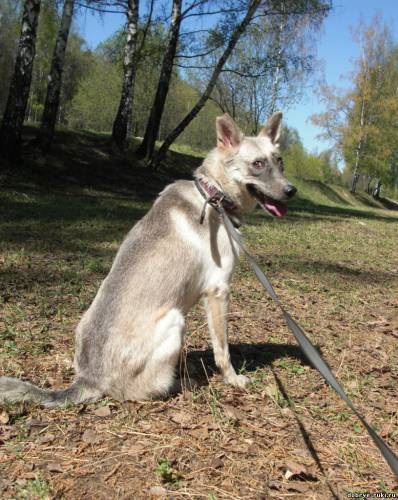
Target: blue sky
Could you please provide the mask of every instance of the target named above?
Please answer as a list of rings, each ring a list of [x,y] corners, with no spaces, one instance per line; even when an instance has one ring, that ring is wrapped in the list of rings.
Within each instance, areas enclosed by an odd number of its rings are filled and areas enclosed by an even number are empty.
[[[334,0],[334,6],[333,10],[326,20],[323,29],[318,38],[318,57],[322,62],[326,79],[329,84],[347,87],[348,82],[340,77],[346,75],[352,70],[352,64],[359,53],[359,47],[351,40],[350,27],[356,26],[361,16],[365,22],[369,22],[376,13],[381,14],[384,20],[392,23],[395,39],[398,40],[398,0]],[[298,130],[305,146],[309,151],[325,149],[329,144],[316,138],[320,131],[309,122],[309,118],[312,114],[320,112],[322,108],[313,90],[309,88],[306,92],[303,100],[285,113],[286,122]],[[90,13],[80,14],[78,21],[79,30],[91,48],[95,48],[101,41],[105,40],[124,24],[125,20],[124,15],[114,14],[107,14],[101,18]]]
[[[395,41],[398,41],[398,0],[334,0],[334,9],[325,22],[318,44],[318,57],[322,62],[327,83],[346,88],[348,87],[348,81],[342,77],[350,72],[353,67],[353,62],[359,55],[359,47],[352,41],[350,27],[356,27],[361,17],[367,24],[377,14],[381,14],[385,22],[392,23]],[[319,128],[313,126],[308,120],[311,115],[322,110],[321,106],[314,92],[310,89],[301,103],[290,110],[286,114],[286,119],[289,125],[294,126],[298,130],[306,148],[311,151],[316,149],[319,151],[326,148],[329,144],[316,138],[320,132]]]

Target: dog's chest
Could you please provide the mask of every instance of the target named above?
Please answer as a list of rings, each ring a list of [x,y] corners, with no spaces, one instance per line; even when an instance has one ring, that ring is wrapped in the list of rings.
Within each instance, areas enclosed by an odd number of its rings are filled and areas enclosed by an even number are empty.
[[[217,221],[210,220],[198,231],[185,214],[176,211],[171,215],[176,229],[183,242],[195,255],[195,263],[194,267],[200,272],[195,273],[198,282],[196,284],[202,293],[211,288],[227,285],[229,284],[236,260],[228,235],[224,226]],[[238,248],[236,252],[238,255]]]

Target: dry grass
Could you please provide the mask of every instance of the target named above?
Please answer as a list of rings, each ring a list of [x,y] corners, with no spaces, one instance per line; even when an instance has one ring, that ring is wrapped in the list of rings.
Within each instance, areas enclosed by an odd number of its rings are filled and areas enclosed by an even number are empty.
[[[397,491],[398,485],[365,431],[346,407],[302,357],[276,309],[242,261],[234,279],[229,323],[232,357],[236,368],[251,377],[252,383],[245,392],[224,385],[214,367],[203,312],[200,305],[188,316],[188,335],[180,370],[186,375],[186,391],[165,401],[121,404],[106,399],[94,405],[52,410],[21,406],[0,408],[0,498],[197,498],[216,499],[303,498],[308,499],[345,498],[350,491]],[[272,220],[259,212],[252,216],[244,230],[248,245],[267,271],[285,304],[314,340],[359,409],[394,449],[398,451],[398,351],[398,237],[396,213],[356,204],[355,200],[328,200],[314,191],[314,200],[299,200],[290,216],[282,221]],[[120,194],[101,176],[101,185],[69,184],[61,176],[49,187],[40,187],[36,176],[7,180],[0,194],[1,221],[0,230],[0,374],[24,377],[42,386],[64,387],[72,380],[73,329],[97,290],[125,233],[149,206],[142,191],[138,192],[133,182]],[[201,385],[190,391],[186,365]]]

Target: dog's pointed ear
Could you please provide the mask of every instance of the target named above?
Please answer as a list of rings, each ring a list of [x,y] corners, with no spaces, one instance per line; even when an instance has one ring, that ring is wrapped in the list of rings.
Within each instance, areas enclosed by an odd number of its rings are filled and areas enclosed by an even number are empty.
[[[238,127],[232,118],[226,113],[221,116],[216,118],[216,122],[217,142],[218,147],[224,149],[232,149],[237,148],[240,144],[243,138],[243,134]]]
[[[267,123],[260,132],[258,136],[264,136],[268,137],[274,145],[278,145],[280,139],[282,127],[282,116],[283,116],[282,112],[275,112],[269,119]]]

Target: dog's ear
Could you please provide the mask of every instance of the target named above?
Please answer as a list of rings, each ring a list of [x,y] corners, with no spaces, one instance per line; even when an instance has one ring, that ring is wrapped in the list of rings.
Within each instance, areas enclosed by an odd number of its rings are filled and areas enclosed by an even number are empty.
[[[219,148],[226,149],[233,149],[238,147],[243,139],[243,135],[234,121],[226,112],[225,114],[221,116],[216,118],[217,144]]]
[[[267,136],[276,147],[279,143],[282,127],[282,112],[275,112],[269,119],[267,123],[260,132],[258,136]]]

